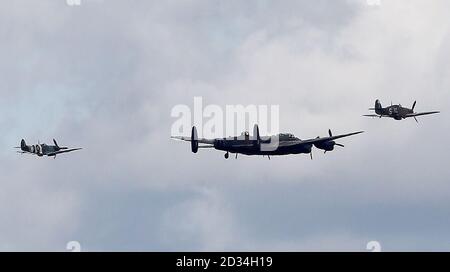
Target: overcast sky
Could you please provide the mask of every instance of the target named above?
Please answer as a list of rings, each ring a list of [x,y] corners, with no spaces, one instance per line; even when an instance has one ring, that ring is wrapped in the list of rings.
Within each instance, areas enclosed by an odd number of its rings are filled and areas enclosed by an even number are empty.
[[[368,5],[365,0],[275,1],[230,1],[198,0],[161,1],[81,0],[81,6],[68,6],[65,0],[2,0],[0,11],[0,240],[0,250],[64,251],[68,241],[80,241],[83,250],[148,250],[152,251],[207,250],[348,250],[365,251],[368,241],[379,240],[384,250],[450,250],[450,125],[447,110],[450,106],[450,2],[446,0],[381,0],[381,6]],[[225,160],[221,151],[204,150],[192,155],[189,144],[170,141],[170,130],[175,119],[170,114],[174,105],[185,104],[192,107],[194,96],[202,96],[204,104],[280,105],[280,130],[293,133],[302,139],[325,135],[330,127],[335,134],[364,130],[364,134],[340,140],[346,147],[325,154],[316,148],[313,161],[306,155],[267,158],[242,156]],[[413,120],[398,121],[363,118],[378,97],[383,104],[398,103],[409,107],[417,100],[416,111],[441,110],[442,114],[419,118],[419,125]],[[28,143],[49,142],[55,137],[61,145],[85,148],[78,152],[59,156],[56,160],[17,154],[13,148],[24,137]]]

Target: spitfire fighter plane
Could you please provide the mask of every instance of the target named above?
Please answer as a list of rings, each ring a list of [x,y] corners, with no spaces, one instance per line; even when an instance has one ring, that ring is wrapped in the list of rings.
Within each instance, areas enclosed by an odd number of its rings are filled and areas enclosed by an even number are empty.
[[[333,136],[331,130],[329,130],[329,137],[318,137],[314,139],[302,140],[289,133],[285,133],[267,137],[261,137],[259,133],[259,128],[255,124],[252,138],[247,131],[239,137],[220,138],[212,139],[198,138],[196,127],[192,127],[191,137],[174,136],[171,138],[191,142],[191,151],[196,154],[200,148],[213,148],[217,150],[225,151],[225,159],[229,159],[229,153],[235,153],[237,158],[238,154],[251,155],[258,155],[267,156],[270,160],[270,156],[279,155],[302,154],[310,154],[312,160],[312,148],[313,146],[326,152],[334,150],[335,146],[345,147],[343,145],[335,142],[334,140],[362,133],[363,131],[340,135]]]
[[[22,138],[21,142],[21,146],[19,147],[15,147],[20,149],[22,150],[17,152],[19,153],[26,154],[31,154],[36,155],[40,157],[47,156],[57,158],[55,157],[59,154],[66,153],[79,150],[83,149],[81,148],[76,148],[70,149],[67,147],[60,147],[54,138],[53,141],[54,145],[50,145],[42,144],[32,145],[28,146],[25,141]]]
[[[392,118],[396,120],[400,120],[412,117],[418,122],[417,118],[415,117],[419,116],[432,114],[441,113],[438,111],[424,112],[418,113],[414,113],[414,109],[416,105],[416,100],[413,104],[411,109],[403,107],[399,104],[400,105],[392,105],[385,108],[383,108],[378,98],[375,102],[375,108],[371,108],[368,110],[374,110],[375,114],[364,115],[362,116],[371,117],[387,117]]]

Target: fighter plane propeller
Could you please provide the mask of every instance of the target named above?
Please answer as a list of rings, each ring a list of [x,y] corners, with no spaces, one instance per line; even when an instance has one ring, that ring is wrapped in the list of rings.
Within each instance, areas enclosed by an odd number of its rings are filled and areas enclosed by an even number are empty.
[[[393,105],[383,108],[378,98],[375,102],[375,107],[368,110],[374,110],[376,114],[362,115],[368,117],[380,117],[378,118],[387,117],[392,118],[396,120],[400,120],[408,118],[413,117],[418,124],[417,116],[427,115],[439,113],[441,112],[439,111],[422,112],[418,113],[414,112],[416,105],[416,100],[414,102],[411,109],[403,107],[399,104],[397,105]]]
[[[179,136],[173,136],[170,138],[191,142],[191,151],[196,154],[200,148],[213,148],[217,150],[225,151],[225,158],[229,159],[229,153],[236,153],[236,159],[238,154],[251,155],[258,155],[267,156],[270,160],[270,156],[277,155],[304,154],[310,154],[312,160],[312,148],[313,146],[326,152],[334,150],[334,146],[344,147],[344,145],[335,142],[334,140],[362,133],[363,131],[334,136],[329,129],[329,137],[318,137],[314,139],[302,140],[289,133],[282,133],[275,136],[277,137],[261,137],[259,133],[259,127],[255,124],[252,138],[249,133],[245,132],[239,137],[220,138],[212,139],[198,138],[198,134],[195,126],[192,128],[191,137]],[[274,147],[269,149],[262,148],[264,145]],[[276,139],[276,142],[272,142],[272,139]]]
[[[22,139],[20,147],[14,147],[22,150],[17,152],[19,153],[36,155],[40,157],[47,156],[56,158],[57,154],[67,153],[83,149],[81,148],[74,148],[70,149],[67,147],[60,147],[54,138],[53,141],[54,145],[52,145],[40,144],[40,140],[37,145],[32,145],[28,146],[25,141],[26,140]]]

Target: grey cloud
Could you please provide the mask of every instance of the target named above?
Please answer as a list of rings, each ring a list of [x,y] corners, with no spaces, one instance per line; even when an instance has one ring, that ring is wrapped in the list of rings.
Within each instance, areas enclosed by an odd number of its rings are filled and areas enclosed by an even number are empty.
[[[379,239],[386,250],[447,250],[448,206],[448,151],[444,140],[450,131],[444,111],[440,116],[421,119],[420,124],[360,118],[377,97],[387,104],[392,100],[406,104],[417,98],[420,110],[448,108],[448,100],[448,2],[384,1],[381,7],[369,7],[362,1],[216,1],[84,1],[80,7],[69,7],[62,1],[19,1],[3,3],[0,13],[0,35],[6,40],[0,47],[0,84],[2,125],[0,160],[3,173],[0,212],[4,219],[0,225],[2,250],[64,250],[68,240],[79,240],[87,250],[364,250],[367,241]],[[194,95],[203,95],[205,104],[279,104],[281,109],[281,130],[288,130],[303,138],[326,134],[329,127],[337,133],[360,129],[366,130],[366,134],[345,140],[346,148],[324,155],[316,151],[314,162],[305,156],[277,158],[270,161],[254,157],[225,161],[219,152],[191,154],[187,145],[170,141],[171,109],[176,104],[192,105]],[[23,137],[30,141],[49,141],[55,136],[61,143],[85,147],[83,151],[51,160],[17,156],[10,149]]]

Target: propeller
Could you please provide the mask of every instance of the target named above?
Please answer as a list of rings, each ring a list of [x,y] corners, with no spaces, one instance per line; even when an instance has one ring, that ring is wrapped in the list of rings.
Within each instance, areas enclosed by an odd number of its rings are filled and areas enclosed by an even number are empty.
[[[414,112],[414,111],[416,104],[417,101],[414,101],[411,111],[412,111],[413,114]],[[418,123],[418,119],[414,116],[414,118],[416,122],[417,123]]]
[[[318,137],[316,138],[317,140],[314,144],[315,147],[319,149],[324,150],[324,154],[326,154],[327,151],[333,151],[335,147],[335,146],[344,147],[344,145],[342,144],[336,143],[334,140],[338,138],[340,138],[351,135],[353,135],[356,133],[334,137],[332,132],[330,128],[328,131],[328,133],[329,137],[325,137],[323,138]],[[312,158],[312,153],[311,156]]]
[[[333,141],[334,145],[337,146],[344,148],[345,146],[342,144],[337,143]],[[329,129],[328,133],[329,131],[329,136],[332,137],[333,137],[331,129]],[[326,151],[325,152],[326,154]]]

